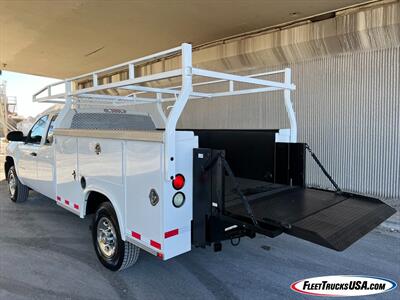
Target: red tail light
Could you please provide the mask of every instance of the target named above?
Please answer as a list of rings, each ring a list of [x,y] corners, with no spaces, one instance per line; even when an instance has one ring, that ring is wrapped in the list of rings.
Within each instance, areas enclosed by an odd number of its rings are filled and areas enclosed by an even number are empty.
[[[177,174],[174,179],[173,178],[172,184],[174,188],[174,189],[179,190],[183,188],[185,183],[185,179],[183,175],[181,174]]]

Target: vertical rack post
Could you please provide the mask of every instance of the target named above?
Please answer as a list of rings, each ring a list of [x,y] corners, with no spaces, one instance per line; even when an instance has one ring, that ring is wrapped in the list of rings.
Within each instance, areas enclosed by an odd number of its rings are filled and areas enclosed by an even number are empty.
[[[130,63],[128,66],[128,73],[129,79],[134,79],[135,77],[135,68],[133,63]]]
[[[163,109],[162,104],[162,97],[161,93],[157,93],[157,100],[158,100],[156,104],[157,109],[163,122],[163,126],[165,127],[167,119],[167,118]]]
[[[168,181],[172,180],[175,176],[175,163],[176,159],[175,155],[176,139],[175,141],[176,131],[176,127],[177,123],[193,89],[192,84],[192,48],[190,44],[183,43],[181,47],[182,49],[182,85],[181,92],[174,105],[167,119],[164,135],[164,148],[165,146],[164,154],[165,176],[165,180]]]
[[[287,88],[291,85],[291,69],[289,68],[285,68],[284,82],[286,87],[284,90],[284,101],[286,110],[289,118],[290,128],[290,142],[292,143],[296,143],[297,141],[297,124],[295,114],[291,100],[291,89]]]
[[[65,84],[65,104],[59,114],[59,117],[57,117],[55,123],[55,127],[59,127],[60,126],[59,122],[61,122],[64,118],[65,116],[71,108],[72,104],[71,92],[72,90],[71,85],[71,81],[66,80],[64,84]]]

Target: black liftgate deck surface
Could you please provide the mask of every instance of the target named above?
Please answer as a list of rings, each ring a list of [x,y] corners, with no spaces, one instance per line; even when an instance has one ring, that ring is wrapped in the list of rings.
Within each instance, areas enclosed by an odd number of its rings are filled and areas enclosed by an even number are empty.
[[[275,224],[283,228],[283,232],[335,250],[341,251],[345,249],[389,217],[395,212],[393,208],[376,199],[358,196],[345,193],[337,194],[334,192],[299,187],[279,193],[275,195],[266,196],[249,202],[252,209],[257,220],[261,225],[266,224]],[[246,211],[241,203],[230,205],[228,201],[226,210],[232,217],[236,216],[242,219],[247,217]]]
[[[240,224],[249,224],[256,232],[265,233],[264,229],[274,228],[279,232],[283,232],[335,250],[342,251],[396,212],[394,209],[377,199],[344,192],[338,193],[331,191],[308,188],[304,185],[305,162],[305,145],[300,143],[293,144],[281,143],[275,144],[275,131],[263,130],[244,131],[222,130],[200,130],[195,132],[199,137],[199,142],[201,149],[195,149],[195,176],[202,176],[202,180],[197,179],[197,191],[202,184],[209,185],[211,203],[217,204],[222,215],[232,220],[240,220]],[[198,164],[205,166],[207,157],[198,158],[198,152],[209,153],[208,161],[208,167],[212,159],[216,160],[217,153],[222,153],[211,149],[224,149],[226,154],[224,158],[231,168],[256,220],[256,227],[235,187],[235,182],[228,176],[224,170],[205,172]],[[196,217],[196,208],[201,209],[195,192],[194,199],[194,213]],[[214,168],[223,168],[223,163],[214,163]],[[224,174],[223,178],[215,178],[219,174]],[[214,191],[222,186],[224,191]],[[207,212],[211,215],[215,214],[215,210]]]

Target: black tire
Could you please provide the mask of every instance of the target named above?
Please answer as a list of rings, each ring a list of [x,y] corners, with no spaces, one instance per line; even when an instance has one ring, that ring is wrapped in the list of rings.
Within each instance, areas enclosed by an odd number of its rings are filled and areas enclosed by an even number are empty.
[[[14,166],[11,166],[7,174],[7,179],[9,192],[10,194],[10,199],[14,202],[21,203],[26,201],[28,197],[29,193],[29,188],[21,183],[18,177]],[[11,182],[14,180],[14,186],[15,184],[14,190],[11,186]]]
[[[96,254],[101,263],[107,268],[112,271],[117,271],[122,270],[131,266],[137,262],[140,252],[140,248],[128,242],[122,240],[116,214],[110,202],[104,202],[99,207],[93,219],[92,230],[92,238]],[[115,250],[108,256],[103,253],[104,249],[104,244],[98,240],[98,228],[101,232],[102,225],[103,227],[104,221],[111,223],[115,231],[116,239],[116,243],[113,243]],[[103,224],[99,224],[101,220]]]

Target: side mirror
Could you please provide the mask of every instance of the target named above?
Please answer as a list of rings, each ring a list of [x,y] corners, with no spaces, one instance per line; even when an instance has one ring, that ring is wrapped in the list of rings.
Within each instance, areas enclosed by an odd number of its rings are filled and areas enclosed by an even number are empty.
[[[25,136],[24,138],[23,132],[19,131],[12,131],[8,133],[6,137],[8,141],[15,141],[17,142],[21,141],[25,141]]]

